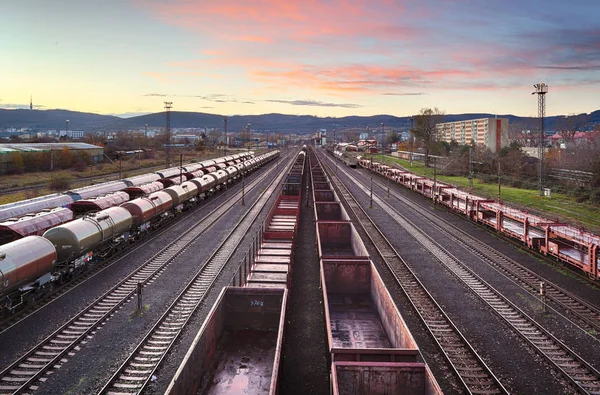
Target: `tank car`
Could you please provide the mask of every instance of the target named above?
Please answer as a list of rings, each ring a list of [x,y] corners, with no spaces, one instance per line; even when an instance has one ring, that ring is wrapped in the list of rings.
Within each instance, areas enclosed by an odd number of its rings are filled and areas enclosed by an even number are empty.
[[[120,207],[126,209],[132,216],[132,221],[133,227],[135,227],[157,218],[162,214],[171,209],[173,205],[173,200],[170,194],[164,191],[158,191],[151,194],[147,197],[141,197],[128,202],[123,203]]]
[[[226,171],[222,170],[218,170],[216,171],[208,174],[207,176],[212,177],[215,179],[215,189],[220,189],[222,185],[226,184],[228,178],[228,174]]]
[[[72,197],[74,201],[96,197],[101,195],[105,195],[125,189],[128,185],[123,181],[112,181],[99,184],[83,187],[64,192]]]
[[[233,181],[237,179],[239,175],[240,175],[239,170],[236,166],[232,165],[228,167],[224,170],[228,173],[228,183],[233,183]]]
[[[52,268],[57,260],[57,254],[54,246],[50,241],[40,236],[26,236],[28,237],[11,242],[0,247],[0,295],[2,295],[0,302],[4,308],[13,308],[15,301],[11,298],[10,294],[18,290],[26,291],[33,290],[43,285],[51,280],[51,274]]]
[[[7,204],[0,206],[0,221],[10,218],[17,218],[27,214],[47,209],[58,207],[66,207],[74,202],[73,198],[71,196],[63,194],[53,194]]]
[[[70,207],[76,217],[81,216],[89,212],[96,212],[110,207],[119,205],[124,202],[128,201],[130,198],[127,192],[121,191],[110,194],[91,198],[82,199],[75,202]]]
[[[123,236],[132,227],[133,219],[129,211],[121,207],[112,207],[94,214],[66,223],[50,229],[44,233],[43,237],[47,239],[55,246],[59,264],[65,264],[75,260],[74,265],[76,267],[84,263],[88,259],[84,255],[101,247],[109,242],[118,243],[124,240]],[[104,248],[101,248],[99,252],[103,252]]]
[[[188,201],[194,197],[198,195],[197,185],[186,180],[183,184],[179,185],[175,185],[164,189],[164,192],[168,193],[171,197],[173,201],[173,207],[176,211],[180,211],[184,209]]]
[[[164,189],[164,185],[157,181],[148,183],[137,186],[132,186],[124,189],[123,191],[129,195],[131,200],[140,197],[149,195],[154,192]]]
[[[161,178],[159,174],[153,173],[147,173],[149,174],[145,174],[133,177],[128,178],[123,180],[127,185],[129,187],[135,187],[154,182]]]

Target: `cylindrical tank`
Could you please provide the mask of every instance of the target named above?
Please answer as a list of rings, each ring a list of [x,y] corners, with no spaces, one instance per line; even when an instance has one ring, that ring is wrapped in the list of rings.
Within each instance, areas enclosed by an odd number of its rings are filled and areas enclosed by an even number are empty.
[[[29,236],[4,245],[0,246],[0,296],[10,292],[21,286],[33,281],[46,273],[50,272],[57,259],[57,255],[54,246],[46,239],[40,236]]]
[[[119,236],[128,231],[131,227],[133,222],[133,218],[129,211],[122,207],[113,207],[101,211],[93,215],[84,217],[53,228],[45,232],[43,236],[52,242],[56,249],[59,263],[75,259],[88,252],[100,246],[105,242]]]
[[[216,185],[219,185],[227,182],[228,177],[228,173],[223,170],[217,170],[217,171],[210,173],[209,176],[215,177]]]
[[[120,206],[129,211],[133,218],[133,226],[136,226],[148,221],[170,209],[173,205],[171,196],[163,191],[159,191],[151,194],[147,197],[139,198],[123,204]]]
[[[186,192],[187,193],[185,198],[184,201],[186,201],[194,197],[198,196],[199,192],[199,188],[198,188],[197,184],[193,183],[189,181],[185,181],[185,182],[181,184],[181,186]]]
[[[212,177],[208,177],[204,176],[203,177],[195,178],[190,180],[189,182],[193,183],[197,186],[198,190],[198,194],[204,193],[205,192],[211,188],[211,183],[215,183],[213,182]]]
[[[179,205],[184,203],[184,202],[197,194],[197,190],[191,190],[189,182],[185,181],[182,185],[177,185],[167,188],[163,191],[169,194],[173,200],[173,206],[175,207]],[[192,185],[195,187],[195,184],[191,184]]]
[[[225,170],[228,174],[228,178],[230,181],[234,179],[238,174],[239,172],[238,168],[232,165],[232,166],[227,167]]]
[[[205,186],[205,188],[203,191],[203,192],[213,188],[216,186],[216,177],[213,177],[210,173],[208,174],[203,176],[201,179]]]

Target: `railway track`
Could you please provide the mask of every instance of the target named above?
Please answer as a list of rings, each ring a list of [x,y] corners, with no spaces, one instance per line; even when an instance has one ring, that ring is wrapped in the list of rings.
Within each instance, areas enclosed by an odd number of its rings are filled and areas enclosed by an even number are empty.
[[[384,209],[398,224],[404,228],[450,271],[468,287],[519,335],[560,372],[579,392],[584,393],[600,394],[600,374],[597,370],[550,333],[476,274],[424,232],[385,201],[374,195],[372,200]],[[355,178],[351,178],[364,193],[369,193],[368,188]]]
[[[94,176],[75,178],[71,179],[71,184],[78,185],[82,184],[89,185],[96,181],[102,182],[115,181],[119,180],[119,172],[113,172]],[[48,182],[32,185],[28,185],[12,188],[0,188],[0,196],[13,194],[30,190],[43,189],[48,187]],[[136,169],[123,169],[123,172],[127,172],[131,178],[132,177],[154,171],[164,169],[165,169],[165,165],[163,164]],[[200,162],[200,160],[196,161],[188,161],[182,165],[192,164],[190,163]],[[210,159],[209,157],[202,160]],[[178,166],[177,162],[176,166]]]
[[[75,278],[40,297],[28,306],[11,315],[0,318],[0,334],[14,326],[48,304],[52,302],[87,280],[100,273],[121,260],[126,258],[153,240],[170,231],[171,227],[178,222],[179,217],[174,218],[176,219],[163,224],[160,230],[154,233],[137,245],[131,250],[127,249],[119,253],[112,255],[110,259],[96,264]],[[217,197],[222,195],[211,195],[202,205],[197,206],[193,209],[185,214],[186,216],[194,212],[201,207],[212,201]],[[237,183],[234,188],[243,188]],[[252,183],[248,188],[254,188]]]
[[[432,213],[425,211],[419,206],[408,199],[390,190],[391,195],[399,200],[405,205],[419,212],[423,218],[447,237],[473,254],[526,291],[535,296],[539,293],[540,283],[544,282],[546,291],[546,300],[553,303],[563,309],[569,316],[568,320],[576,319],[585,332],[600,339],[600,309],[568,291],[554,284],[536,273],[496,250],[492,247],[474,238],[466,232],[442,218]],[[383,189],[387,188],[382,183],[375,182],[373,183]]]
[[[185,326],[207,294],[216,279],[235,252],[269,199],[272,195],[287,171],[282,171],[261,195],[228,235],[226,239],[203,265],[163,315],[102,389],[99,393],[112,395],[135,394],[140,393],[147,385],[153,374],[167,354]]]
[[[387,239],[337,177],[329,170],[330,178],[338,193],[343,199],[360,224],[379,253],[380,257],[385,263],[410,301],[414,309],[445,356],[449,363],[468,393],[473,394],[481,393],[490,394],[507,394],[508,392],[485,363],[418,279],[414,273],[402,259]]]
[[[144,264],[138,268],[77,315],[6,368],[0,374],[0,394],[20,393],[26,390],[31,391],[37,389],[36,380],[45,381],[44,375],[59,367],[67,361],[67,356],[94,334],[95,329],[101,326],[103,322],[107,320],[125,303],[133,296],[139,286],[143,286],[159,277],[169,264],[191,244],[214,224],[235,204],[240,200],[242,194],[238,192],[225,203],[200,220],[178,239],[168,245]],[[275,167],[248,185],[247,190],[257,187],[263,179],[276,170]]]

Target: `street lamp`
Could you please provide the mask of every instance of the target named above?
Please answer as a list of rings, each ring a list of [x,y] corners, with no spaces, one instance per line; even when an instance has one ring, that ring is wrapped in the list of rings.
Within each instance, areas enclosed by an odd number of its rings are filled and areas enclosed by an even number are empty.
[[[66,122],[66,132],[65,137],[68,137],[69,126],[70,120],[67,119]]]

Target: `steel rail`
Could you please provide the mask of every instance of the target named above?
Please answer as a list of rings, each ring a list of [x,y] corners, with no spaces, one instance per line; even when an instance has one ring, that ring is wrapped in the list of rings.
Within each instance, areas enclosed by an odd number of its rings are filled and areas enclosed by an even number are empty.
[[[68,294],[68,292],[90,279],[144,247],[150,242],[170,231],[172,227],[179,223],[180,216],[171,219],[162,224],[160,228],[143,238],[130,249],[126,249],[120,253],[114,254],[109,259],[95,264],[91,267],[83,272],[78,276],[37,299],[31,304],[19,310],[15,313],[0,320],[0,334],[8,330],[44,307],[63,296]],[[204,200],[202,205],[198,205],[182,214],[186,217],[222,195],[220,194],[214,194]],[[229,191],[242,188],[240,183],[228,188]]]
[[[238,192],[219,207],[201,219],[187,232],[178,239],[172,242],[91,304],[61,327],[6,368],[0,374],[0,394],[9,393],[19,393],[27,389],[34,390],[38,387],[31,385],[44,374],[65,362],[63,358],[85,339],[100,325],[134,295],[140,282],[143,286],[160,276],[167,266],[191,244],[214,224],[235,204],[241,199],[242,192]],[[251,189],[257,187],[270,173],[265,173],[247,188]],[[277,170],[273,167],[270,172]]]
[[[540,282],[544,282],[546,290],[546,299],[566,310],[571,317],[575,317],[587,328],[582,328],[587,334],[594,333],[598,336],[600,335],[600,309],[579,297],[555,284],[493,248],[475,238],[463,230],[439,216],[423,210],[420,206],[395,192],[390,191],[390,195],[396,198],[406,205],[412,208],[433,226],[467,250],[478,257],[500,273],[508,278],[533,296],[538,295]],[[384,184],[373,182],[378,186],[385,189]]]
[[[373,201],[380,205],[397,223],[405,229],[451,272],[466,285],[500,317],[519,335],[558,370],[564,377],[570,381],[580,393],[600,393],[600,373],[590,364],[555,337],[538,323],[477,275],[432,238],[394,208],[378,196],[373,195]],[[368,193],[367,187],[355,178],[350,178],[363,192]]]
[[[339,195],[344,201],[356,218],[371,242],[409,300],[415,311],[446,358],[450,365],[468,393],[473,394],[483,393],[488,394],[508,394],[508,392],[486,364],[450,319],[410,268],[356,200],[330,168],[328,174]]]
[[[276,177],[238,222],[213,254],[207,259],[187,285],[125,361],[117,370],[100,391],[99,394],[136,394],[141,392],[150,381],[153,374],[162,362],[181,332],[206,296],[209,290],[248,232],[269,199],[279,185],[282,178],[286,175],[288,171],[283,171]]]

